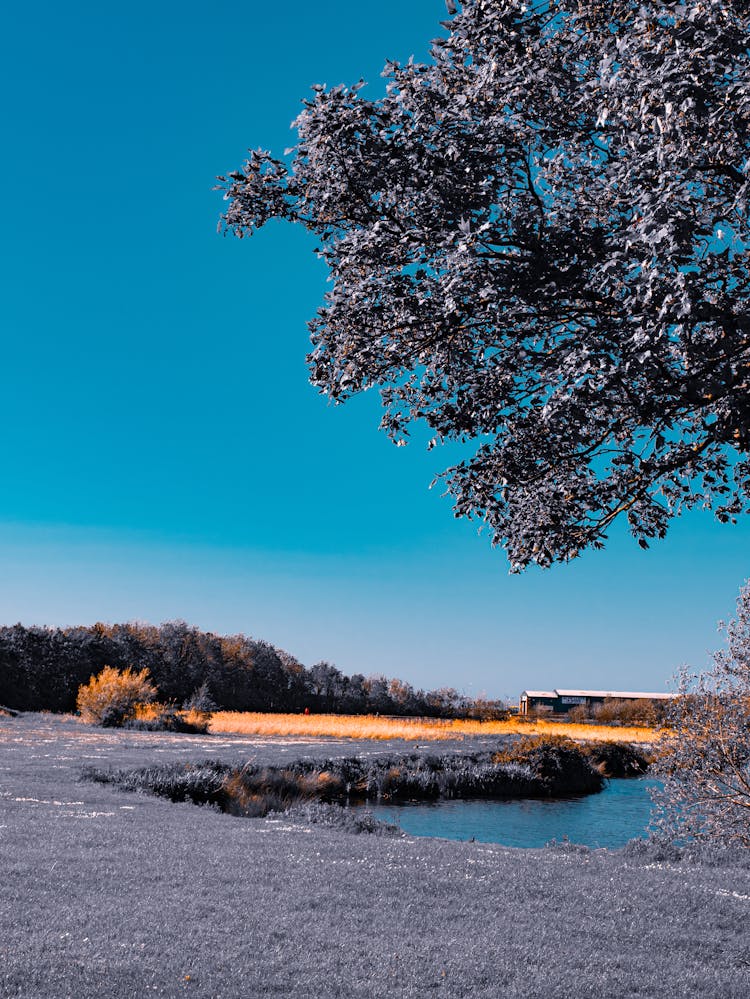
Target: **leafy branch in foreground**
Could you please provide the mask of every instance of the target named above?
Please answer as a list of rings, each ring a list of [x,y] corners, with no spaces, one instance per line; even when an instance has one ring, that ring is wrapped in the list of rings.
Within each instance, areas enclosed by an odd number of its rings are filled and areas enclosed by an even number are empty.
[[[666,744],[668,748],[658,760],[654,773],[665,781],[663,789],[654,793],[657,806],[656,833],[674,840],[709,841],[727,845],[750,846],[750,584],[740,590],[736,618],[726,626],[727,647],[715,653],[712,670],[693,677],[684,668],[679,675],[680,697],[670,703],[667,721],[675,735]]]
[[[224,228],[244,237],[276,217],[301,224],[316,235],[333,284],[312,323],[311,381],[337,403],[373,385],[382,390],[382,428],[401,444],[415,422],[426,422],[435,442],[461,441],[470,456],[442,474],[460,515],[486,522],[495,544],[505,545],[514,569],[572,558],[587,546],[602,548],[612,521],[623,516],[642,548],[665,534],[670,518],[691,507],[713,508],[720,522],[747,511],[750,493],[748,376],[750,369],[748,174],[750,167],[750,75],[748,9],[744,0],[680,2],[467,0],[432,47],[432,62],[385,65],[386,96],[370,100],[355,86],[317,87],[296,121],[299,139],[286,163],[259,149],[221,181],[227,203]]]

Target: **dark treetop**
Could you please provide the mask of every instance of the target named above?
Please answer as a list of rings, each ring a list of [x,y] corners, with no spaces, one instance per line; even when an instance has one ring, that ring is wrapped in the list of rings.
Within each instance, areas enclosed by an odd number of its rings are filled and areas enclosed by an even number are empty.
[[[748,3],[732,0],[676,3],[468,0],[446,25],[450,35],[433,43],[431,64],[386,65],[387,96],[368,101],[358,85],[315,89],[296,122],[300,139],[286,162],[255,150],[241,170],[220,178],[228,203],[223,225],[243,237],[275,216],[300,223],[316,234],[333,283],[311,327],[311,381],[337,403],[374,384],[382,389],[382,427],[398,442],[406,441],[411,423],[425,420],[436,443],[452,439],[472,445],[465,460],[443,473],[458,514],[483,519],[516,568],[574,558],[584,546],[602,547],[610,523],[621,513],[641,545],[664,535],[670,518],[690,506],[712,507],[723,522],[746,510],[750,493],[748,378],[750,360],[748,190],[750,97]]]

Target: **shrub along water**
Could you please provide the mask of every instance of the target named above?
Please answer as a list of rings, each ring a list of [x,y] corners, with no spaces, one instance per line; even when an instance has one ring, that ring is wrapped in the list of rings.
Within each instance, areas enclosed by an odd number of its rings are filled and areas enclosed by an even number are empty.
[[[567,761],[568,771],[575,766],[574,761],[577,755],[582,755],[605,777],[619,778],[634,777],[644,775],[654,759],[655,753],[627,743],[612,741],[592,741],[576,742],[565,736],[548,735],[540,738],[530,737],[523,738],[494,756],[497,763],[529,762],[537,768],[539,772],[548,775],[550,780],[555,780],[563,761]],[[570,783],[570,776],[566,773],[562,779]]]
[[[568,740],[528,740],[519,746],[502,753],[388,755],[374,758],[345,758],[322,761],[301,760],[278,768],[251,764],[238,768],[214,760],[191,764],[174,764],[108,772],[89,768],[83,775],[88,779],[118,785],[129,790],[145,790],[174,800],[214,805],[235,815],[258,816],[308,803],[340,804],[373,801],[434,801],[438,799],[554,797],[596,793],[604,786],[605,776],[587,752]]]

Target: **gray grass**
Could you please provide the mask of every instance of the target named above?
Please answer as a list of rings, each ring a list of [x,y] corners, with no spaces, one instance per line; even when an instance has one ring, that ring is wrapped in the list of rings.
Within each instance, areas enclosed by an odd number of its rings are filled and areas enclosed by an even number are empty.
[[[687,863],[644,851],[514,850],[492,845],[352,834],[309,821],[303,813],[252,820],[75,780],[82,766],[135,766],[178,759],[205,759],[209,748],[226,763],[252,758],[267,763],[308,756],[394,751],[398,746],[288,740],[223,739],[89,730],[48,715],[0,719],[0,995],[44,999],[142,996],[284,997],[545,997],[743,997],[750,991],[750,864],[740,852],[719,863]]]

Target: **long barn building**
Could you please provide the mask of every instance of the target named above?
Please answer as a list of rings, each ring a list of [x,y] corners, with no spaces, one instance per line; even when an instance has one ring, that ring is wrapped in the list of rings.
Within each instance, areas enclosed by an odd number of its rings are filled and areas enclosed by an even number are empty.
[[[557,689],[550,691],[526,690],[521,693],[518,712],[523,715],[533,712],[566,713],[572,708],[582,704],[588,707],[611,700],[624,701],[642,700],[657,701],[664,701],[676,696],[669,693],[580,690],[574,689]]]

